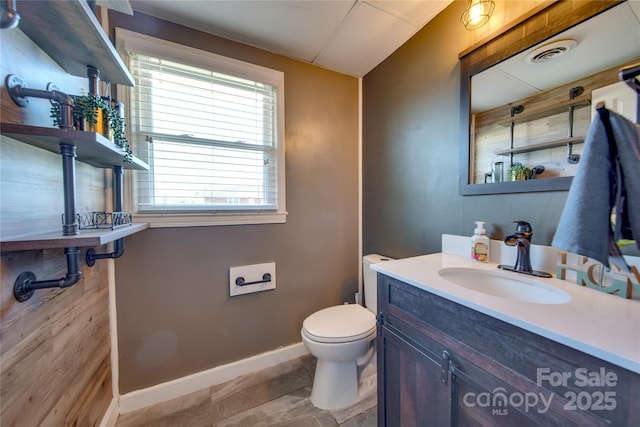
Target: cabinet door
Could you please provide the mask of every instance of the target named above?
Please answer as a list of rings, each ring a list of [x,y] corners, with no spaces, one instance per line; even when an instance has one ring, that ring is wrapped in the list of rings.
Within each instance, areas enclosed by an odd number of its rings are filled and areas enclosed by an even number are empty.
[[[378,338],[378,426],[401,427],[425,426],[442,427],[451,425],[451,384],[449,377],[447,361],[441,361],[434,355],[430,355],[425,349],[420,349],[385,326]],[[444,382],[441,381],[441,368],[444,364]]]
[[[561,395],[541,387],[523,389],[522,384],[517,388],[517,381],[512,384],[507,383],[465,360],[454,355],[451,368],[452,398],[452,425],[459,427],[525,427],[529,426],[560,427],[596,427],[633,425],[626,422],[610,423],[587,412],[565,406],[565,401]],[[457,362],[464,364],[464,371],[457,366]]]
[[[488,379],[489,375],[483,375],[484,378],[474,378],[453,367],[452,372],[453,402],[453,424],[457,427],[509,427],[516,426],[520,427],[541,425],[542,420],[529,417],[529,411],[537,411],[539,405],[531,408],[527,407],[530,397],[521,393],[516,392],[506,384],[501,383],[494,378]],[[558,424],[549,422],[549,426]],[[514,402],[518,407],[513,407]]]

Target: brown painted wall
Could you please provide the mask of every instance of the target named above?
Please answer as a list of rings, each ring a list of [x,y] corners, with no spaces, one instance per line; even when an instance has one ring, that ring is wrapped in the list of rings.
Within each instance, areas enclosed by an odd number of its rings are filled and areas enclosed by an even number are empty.
[[[109,22],[113,25],[283,71],[285,75],[285,101],[287,200],[287,224],[150,229],[125,240],[125,256],[116,261],[118,333],[121,393],[129,392],[301,341],[300,330],[304,318],[318,309],[353,299],[358,280],[358,80],[353,78],[138,14],[135,19],[112,12]],[[229,298],[228,271],[231,266],[276,261],[277,286],[275,290]]]
[[[365,253],[378,252],[394,257],[404,257],[441,251],[441,234],[472,235],[475,220],[487,220],[487,229],[492,238],[501,238],[514,229],[511,219],[527,219],[534,228],[533,242],[537,244],[550,244],[566,198],[566,192],[472,196],[458,196],[459,152],[459,74],[458,53],[473,45],[537,5],[540,1],[496,1],[496,10],[490,24],[475,31],[466,30],[459,19],[468,1],[455,1],[390,57],[363,79],[363,249]]]
[[[112,400],[111,355],[107,261],[99,262],[91,269],[81,261],[82,280],[70,288],[37,291],[28,302],[20,303],[13,298],[13,286],[19,274],[26,271],[32,271],[38,280],[57,280],[66,274],[66,258],[62,249],[2,252],[0,259],[1,284],[0,295],[0,426],[29,426],[98,425]],[[0,229],[3,237],[47,231],[62,231],[60,216],[64,209],[61,159],[59,155],[2,136],[0,146]],[[65,93],[79,94],[88,92],[88,79],[69,76],[18,29],[4,30],[0,31],[1,108],[3,122],[52,127],[48,100],[30,99],[28,108],[19,108],[9,98],[3,83],[7,74],[17,74],[32,88],[44,89],[51,80]],[[77,212],[105,210],[104,170],[76,162]],[[87,248],[82,248],[81,260]],[[96,248],[100,253],[105,248]]]

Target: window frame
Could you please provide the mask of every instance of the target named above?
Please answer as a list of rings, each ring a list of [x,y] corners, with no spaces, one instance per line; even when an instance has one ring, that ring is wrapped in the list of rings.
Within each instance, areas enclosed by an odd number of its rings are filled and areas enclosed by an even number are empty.
[[[134,213],[136,222],[149,222],[151,227],[175,227],[285,223],[287,214],[286,207],[285,157],[284,94],[284,72],[226,57],[120,28],[116,28],[116,47],[126,65],[130,64],[128,50],[136,51],[197,67],[209,69],[232,76],[271,84],[276,87],[276,132],[275,147],[277,163],[277,189],[278,193],[276,209],[241,208],[187,212],[173,209],[139,212],[137,208],[137,203],[134,171],[128,171],[125,175],[124,208]],[[130,122],[130,101],[130,87],[118,85],[117,98],[124,103],[128,122]]]

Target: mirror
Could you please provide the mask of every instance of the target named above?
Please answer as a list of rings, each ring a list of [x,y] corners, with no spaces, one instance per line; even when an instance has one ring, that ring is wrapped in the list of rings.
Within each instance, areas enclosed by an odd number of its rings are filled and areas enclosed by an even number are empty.
[[[591,122],[591,110],[592,90],[619,82],[618,72],[621,67],[639,62],[640,25],[640,5],[631,2],[609,1],[588,2],[580,1],[555,2],[540,11],[534,11],[481,46],[473,47],[460,54],[461,76],[461,149],[460,194],[465,195],[568,190],[578,164],[584,136]]]

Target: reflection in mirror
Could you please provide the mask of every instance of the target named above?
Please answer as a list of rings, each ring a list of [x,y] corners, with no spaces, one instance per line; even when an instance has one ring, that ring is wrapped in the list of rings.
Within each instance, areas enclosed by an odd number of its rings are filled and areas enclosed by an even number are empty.
[[[578,166],[584,138],[592,119],[592,111],[599,100],[607,100],[607,107],[623,114],[635,116],[636,99],[633,90],[619,81],[618,72],[623,66],[640,61],[640,2],[622,2],[600,14],[522,51],[516,55],[471,75],[470,89],[471,93],[469,123],[467,186],[461,185],[461,194],[478,194],[567,189]],[[537,182],[513,183],[520,180]]]

